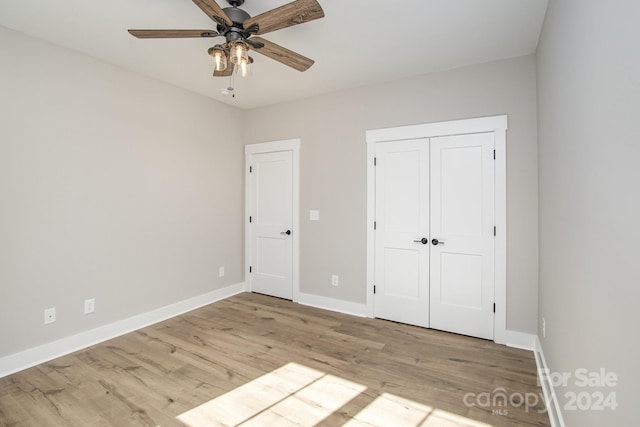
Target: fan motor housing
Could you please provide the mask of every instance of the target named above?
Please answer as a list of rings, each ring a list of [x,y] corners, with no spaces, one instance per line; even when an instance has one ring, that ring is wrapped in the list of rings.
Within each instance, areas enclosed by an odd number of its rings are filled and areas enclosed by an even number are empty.
[[[227,42],[231,42],[237,40],[243,40],[249,35],[244,29],[243,22],[251,16],[248,13],[236,7],[228,7],[223,10],[228,17],[232,22],[232,26],[226,27],[218,24],[218,31],[225,36]]]
[[[223,8],[223,10],[225,13],[233,23],[236,27],[238,23],[240,26],[246,20],[251,17],[248,13],[241,9],[234,7]]]

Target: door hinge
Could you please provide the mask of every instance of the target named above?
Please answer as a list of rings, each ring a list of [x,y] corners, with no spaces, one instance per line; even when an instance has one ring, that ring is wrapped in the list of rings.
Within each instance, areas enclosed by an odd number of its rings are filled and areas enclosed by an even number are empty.
[[[249,266],[249,273],[252,273],[252,268],[253,267]]]
[[[496,236],[497,234],[497,229],[495,225],[493,228],[493,235]]]
[[[493,158],[495,161],[496,157],[496,150],[493,150]]]
[[[377,223],[378,222],[374,221],[374,230],[378,229],[377,228]]]
[[[249,173],[252,173],[252,166],[250,166],[249,171]]]
[[[375,295],[376,291],[376,287],[374,284],[373,288],[373,292]]]
[[[496,305],[497,304],[493,303],[493,311],[495,314],[496,310]]]
[[[374,166],[377,166],[377,157],[374,157]]]
[[[249,216],[249,222],[252,223],[252,216]]]

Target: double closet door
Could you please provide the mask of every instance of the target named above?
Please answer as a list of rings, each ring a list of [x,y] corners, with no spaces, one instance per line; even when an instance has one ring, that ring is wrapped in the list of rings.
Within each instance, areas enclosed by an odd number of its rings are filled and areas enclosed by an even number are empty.
[[[376,317],[488,339],[494,339],[494,241],[495,237],[494,178],[494,133],[471,134],[376,143],[375,192],[375,232],[374,311]]]

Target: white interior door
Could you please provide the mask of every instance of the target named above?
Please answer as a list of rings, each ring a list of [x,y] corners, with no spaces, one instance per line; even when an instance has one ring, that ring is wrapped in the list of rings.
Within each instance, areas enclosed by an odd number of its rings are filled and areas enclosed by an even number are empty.
[[[431,217],[430,280],[430,327],[482,338],[493,339],[494,333],[494,184],[493,133],[485,133],[445,137],[431,138],[430,147],[431,169],[430,180]]]
[[[250,181],[250,227],[251,261],[250,286],[252,291],[292,300],[293,292],[293,243],[292,234],[298,230],[293,230],[293,151],[280,151],[275,152],[251,154],[250,162],[251,166]]]
[[[429,245],[428,241],[429,213],[428,185],[429,181],[429,149],[428,140],[421,139],[398,142],[382,143],[376,145],[376,239],[375,262],[375,313],[376,317],[429,327]]]

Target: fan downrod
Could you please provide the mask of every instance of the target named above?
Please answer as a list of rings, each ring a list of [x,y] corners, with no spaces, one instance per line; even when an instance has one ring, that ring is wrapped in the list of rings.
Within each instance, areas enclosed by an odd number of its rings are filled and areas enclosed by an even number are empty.
[[[233,7],[237,7],[241,6],[244,2],[246,0],[227,0],[228,3]]]

